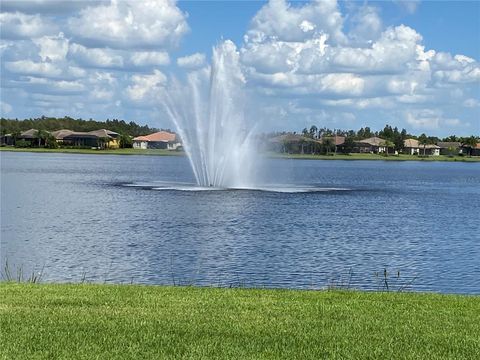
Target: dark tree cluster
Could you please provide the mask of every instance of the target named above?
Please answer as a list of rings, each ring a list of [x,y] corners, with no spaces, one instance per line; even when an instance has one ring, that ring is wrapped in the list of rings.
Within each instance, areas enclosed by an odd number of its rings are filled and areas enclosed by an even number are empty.
[[[59,118],[42,116],[41,118],[18,120],[19,119],[10,119],[0,118],[0,127],[1,135],[19,133],[33,128],[34,129],[50,131],[65,129],[81,132],[85,132],[103,129],[107,129],[123,135],[133,137],[149,134],[160,130],[144,125],[139,125],[132,121],[127,123],[127,121],[115,119],[103,121],[78,119],[74,119],[70,117]],[[128,141],[125,137],[124,141]]]
[[[458,142],[464,145],[475,146],[476,143],[480,142],[480,137],[476,136],[464,137],[459,137],[452,135],[444,138],[440,138],[423,134],[417,136],[409,133],[404,129],[400,130],[387,124],[381,131],[374,131],[368,127],[363,127],[356,131],[354,130],[330,129],[325,127],[321,128],[313,125],[309,128],[304,128],[300,133],[304,138],[317,140],[324,139],[324,144],[321,151],[329,153],[329,138],[336,136],[341,136],[345,137],[345,148],[353,148],[354,142],[373,137],[379,137],[391,143],[394,149],[400,151],[404,148],[404,140],[411,138],[419,141],[421,145],[435,144],[440,141],[447,142]],[[275,132],[277,133],[263,134],[265,138],[273,137],[286,134],[288,132]],[[308,152],[312,146],[316,148],[311,151],[317,152],[321,145],[315,144],[308,144]]]

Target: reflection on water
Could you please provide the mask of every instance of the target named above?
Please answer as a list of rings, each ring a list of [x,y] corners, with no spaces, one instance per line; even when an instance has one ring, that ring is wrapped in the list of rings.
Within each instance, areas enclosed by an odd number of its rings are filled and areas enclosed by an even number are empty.
[[[264,184],[253,187],[240,187],[230,188],[199,186],[194,183],[157,181],[150,183],[144,183],[146,182],[121,184],[120,185],[128,187],[138,187],[146,189],[155,190],[197,191],[225,191],[229,192],[240,191],[259,191],[279,193],[308,193],[319,192],[342,191],[347,191],[351,189],[343,188],[331,188],[302,185],[280,184]]]
[[[288,184],[237,190],[202,191],[192,185],[194,180],[186,158],[168,157],[9,153],[1,153],[1,261],[24,267],[24,271],[44,267],[44,281],[81,281],[84,273],[87,281],[128,282],[156,284],[181,284],[307,288],[320,288],[330,285],[375,289],[384,286],[384,269],[388,268],[387,283],[396,288],[407,287],[414,290],[465,293],[480,293],[480,254],[478,210],[480,195],[478,164],[404,162],[268,160],[257,175],[260,184]]]

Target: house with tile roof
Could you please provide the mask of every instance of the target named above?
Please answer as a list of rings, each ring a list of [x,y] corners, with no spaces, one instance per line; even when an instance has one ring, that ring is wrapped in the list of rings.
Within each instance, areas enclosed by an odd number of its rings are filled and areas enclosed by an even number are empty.
[[[133,149],[158,149],[177,150],[181,145],[177,135],[166,131],[161,131],[148,135],[135,137],[133,140]]]

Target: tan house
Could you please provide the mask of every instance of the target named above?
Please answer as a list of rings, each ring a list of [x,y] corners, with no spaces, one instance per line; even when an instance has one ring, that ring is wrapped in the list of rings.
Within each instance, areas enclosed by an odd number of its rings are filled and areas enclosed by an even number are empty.
[[[440,147],[434,144],[428,144],[424,145],[419,142],[418,140],[414,139],[408,139],[404,140],[404,148],[403,152],[407,154],[414,155],[427,155],[436,156],[440,155]]]
[[[365,153],[385,153],[386,151],[385,140],[381,138],[374,136],[376,137],[373,137],[361,140],[355,142],[354,151],[352,152]]]
[[[120,147],[120,135],[117,133],[109,130],[103,129],[86,132],[72,132],[69,134],[63,136],[62,140],[65,145],[70,145],[76,147],[82,147],[104,149],[116,149]],[[64,129],[59,131],[65,131]],[[57,136],[61,136],[58,133]]]
[[[441,155],[458,155],[461,151],[461,143],[459,142],[437,142],[437,146],[439,146]]]
[[[60,129],[62,130],[58,130],[51,132],[51,134],[55,139],[58,143],[63,143],[65,137],[70,135],[75,132],[74,131],[66,129]]]
[[[165,131],[161,131],[148,135],[135,137],[133,140],[133,149],[158,149],[177,150],[181,145],[176,134]]]
[[[415,139],[408,139],[404,140],[404,146],[403,153],[411,155],[418,155],[420,150],[420,148],[419,141]]]

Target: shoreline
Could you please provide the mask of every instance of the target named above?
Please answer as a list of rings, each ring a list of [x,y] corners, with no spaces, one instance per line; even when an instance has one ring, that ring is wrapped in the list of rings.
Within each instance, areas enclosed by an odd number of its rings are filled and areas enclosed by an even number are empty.
[[[300,154],[264,153],[266,157],[275,159],[324,160],[364,161],[397,161],[401,162],[405,161],[450,162],[480,162],[480,157],[452,156],[441,155],[437,156],[419,157],[415,155],[391,155],[387,156],[375,154],[359,154],[355,153],[351,154],[322,155]],[[130,148],[122,149],[100,150],[90,149],[56,149],[34,148],[24,148],[0,147],[0,152],[53,153],[78,154],[115,155],[131,155],[154,156],[185,156],[185,152],[157,149],[134,149]]]

